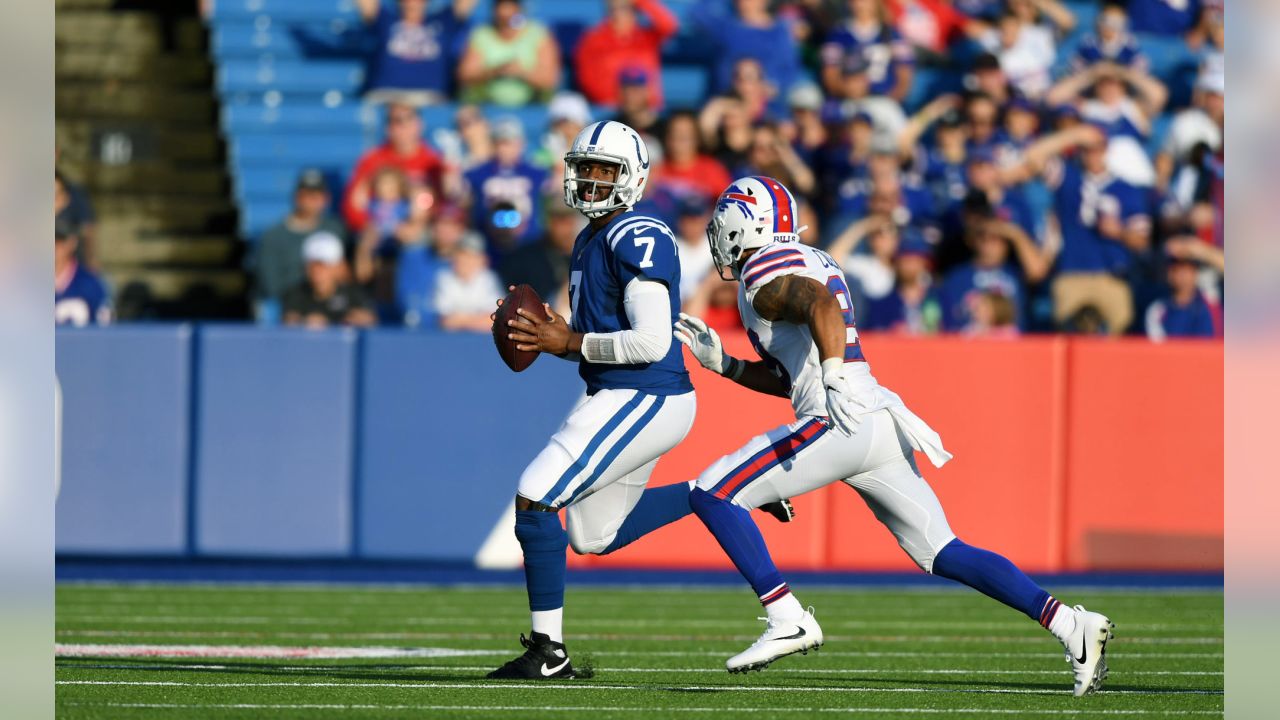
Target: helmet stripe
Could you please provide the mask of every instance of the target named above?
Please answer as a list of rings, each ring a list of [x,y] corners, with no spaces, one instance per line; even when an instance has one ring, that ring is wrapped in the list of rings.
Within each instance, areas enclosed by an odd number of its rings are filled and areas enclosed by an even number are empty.
[[[795,219],[793,215],[793,202],[790,193],[782,184],[770,177],[755,176],[755,179],[762,183],[770,192],[775,204],[773,233],[795,233]]]
[[[589,141],[589,145],[596,145],[602,132],[602,131],[609,121],[603,121],[597,123]]]

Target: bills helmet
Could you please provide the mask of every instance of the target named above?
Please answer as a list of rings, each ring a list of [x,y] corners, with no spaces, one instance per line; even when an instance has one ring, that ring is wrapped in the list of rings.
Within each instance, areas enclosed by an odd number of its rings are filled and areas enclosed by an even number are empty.
[[[790,191],[780,181],[764,176],[748,176],[736,180],[719,196],[711,219],[707,227],[707,235],[713,260],[721,277],[726,280],[738,280],[743,252],[777,241],[796,242],[805,227],[798,226],[797,205]],[[726,277],[725,268],[732,274]]]

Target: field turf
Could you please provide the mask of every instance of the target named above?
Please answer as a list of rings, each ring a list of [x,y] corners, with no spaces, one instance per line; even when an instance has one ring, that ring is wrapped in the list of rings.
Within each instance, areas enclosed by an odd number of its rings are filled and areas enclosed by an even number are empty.
[[[761,632],[760,609],[747,589],[570,588],[566,623],[568,647],[576,664],[593,663],[594,678],[542,683],[487,681],[484,673],[516,655],[528,621],[522,589],[358,586],[61,584],[57,592],[56,711],[60,719],[263,718],[603,718],[872,717],[1113,717],[1222,716],[1223,702],[1223,598],[1219,592],[1061,590],[1061,599],[1106,612],[1118,626],[1108,650],[1111,676],[1103,693],[1075,700],[1070,694],[1071,674],[1060,647],[1037,624],[970,591],[797,588],[803,602],[814,605],[828,640],[822,652],[782,659],[764,672],[731,676],[723,670],[724,659],[748,645]],[[180,645],[185,657],[167,657]]]

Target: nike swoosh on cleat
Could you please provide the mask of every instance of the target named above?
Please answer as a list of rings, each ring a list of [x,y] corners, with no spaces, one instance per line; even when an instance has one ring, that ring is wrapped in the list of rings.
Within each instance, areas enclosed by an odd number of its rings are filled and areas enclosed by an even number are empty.
[[[542,664],[540,671],[544,677],[550,677],[564,668],[570,661],[566,658],[563,662],[554,668],[548,668],[546,663]]]
[[[803,627],[797,627],[797,633],[784,637],[774,638],[775,641],[780,640],[785,640],[802,638],[807,634]]]
[[[1088,642],[1087,641],[1082,644],[1082,651],[1079,657],[1075,659],[1077,663],[1081,664],[1085,664],[1087,660],[1087,646]]]

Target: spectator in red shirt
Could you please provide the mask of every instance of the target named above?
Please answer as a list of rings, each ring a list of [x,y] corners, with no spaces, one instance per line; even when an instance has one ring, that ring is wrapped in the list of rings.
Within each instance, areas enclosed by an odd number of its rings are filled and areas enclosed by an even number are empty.
[[[371,182],[375,174],[384,167],[394,167],[404,173],[413,189],[423,188],[431,192],[434,200],[440,196],[444,165],[438,154],[424,142],[424,123],[415,107],[401,103],[388,104],[386,138],[384,144],[365,153],[355,166],[344,195],[342,211],[344,218],[353,231],[360,232],[368,220],[368,208],[371,195]]]
[[[637,68],[647,71],[651,105],[658,108],[663,104],[660,77],[660,45],[677,31],[677,18],[658,0],[607,0],[607,16],[602,22],[586,32],[579,41],[575,56],[575,71],[579,87],[592,104],[615,106],[619,103],[617,78],[624,68]],[[638,14],[647,16],[649,27],[640,26]]]
[[[949,0],[889,0],[887,5],[895,26],[904,39],[913,45],[940,56],[946,53],[950,43],[965,33],[975,34],[982,29],[982,25],[971,20],[955,8]]]
[[[698,126],[696,116],[690,112],[676,112],[671,115],[667,123],[663,149],[665,158],[656,170],[655,185],[677,192],[696,193],[706,200],[716,198],[732,180],[724,166],[712,157],[702,152],[700,147]]]

